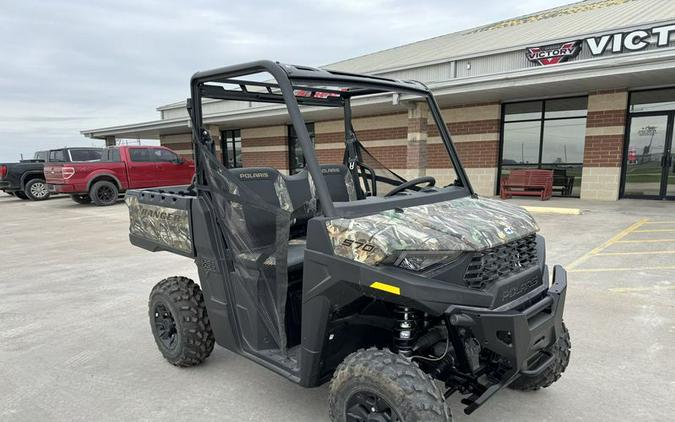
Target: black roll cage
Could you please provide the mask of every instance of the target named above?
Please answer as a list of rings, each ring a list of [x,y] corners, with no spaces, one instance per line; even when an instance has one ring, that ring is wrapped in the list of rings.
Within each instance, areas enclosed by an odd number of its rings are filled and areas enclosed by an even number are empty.
[[[353,131],[351,127],[351,98],[368,95],[387,93],[402,93],[425,97],[458,179],[470,195],[474,193],[443,120],[438,104],[428,88],[422,83],[415,81],[403,81],[368,75],[362,75],[280,63],[268,60],[261,60],[194,73],[191,79],[191,97],[186,104],[190,114],[194,148],[196,152],[198,142],[213,146],[209,133],[203,126],[202,98],[227,100],[285,104],[305,158],[306,166],[313,179],[323,214],[328,217],[337,216],[336,210],[325,181],[299,106],[342,107],[344,111],[346,148],[351,148]],[[268,72],[277,83],[254,81],[236,78]],[[195,153],[196,176],[198,185],[205,185],[204,167],[200,162],[199,155]],[[350,90],[336,90],[319,87],[348,85]],[[219,85],[209,85],[209,83],[237,85],[240,90],[228,89]],[[305,91],[308,95],[296,97],[295,90]],[[253,91],[248,87],[258,87],[258,91]]]

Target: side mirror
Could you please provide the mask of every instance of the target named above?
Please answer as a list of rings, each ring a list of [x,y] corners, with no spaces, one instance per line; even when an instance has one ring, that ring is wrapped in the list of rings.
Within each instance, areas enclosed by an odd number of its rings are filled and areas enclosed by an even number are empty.
[[[174,160],[174,163],[178,165],[181,165],[185,163],[185,159],[181,158],[183,157],[178,157],[178,158]]]

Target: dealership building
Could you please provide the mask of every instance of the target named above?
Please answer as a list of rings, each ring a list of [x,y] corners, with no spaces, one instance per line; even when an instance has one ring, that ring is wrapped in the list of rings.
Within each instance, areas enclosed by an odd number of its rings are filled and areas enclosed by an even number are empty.
[[[423,81],[435,94],[461,160],[477,192],[489,196],[499,193],[499,181],[515,169],[553,169],[555,195],[612,201],[622,198],[675,199],[675,146],[673,141],[675,120],[675,0],[589,0],[352,58],[322,67],[332,70],[371,74],[388,78]],[[217,152],[226,166],[267,166],[294,173],[304,163],[284,107],[205,99],[204,120],[217,145]],[[424,104],[411,97],[391,95],[353,101],[354,127],[362,143],[369,149],[380,149],[388,167],[406,174],[409,148],[427,147],[427,171],[432,174],[448,169],[448,163],[434,159],[433,148],[442,145]],[[82,131],[85,136],[106,140],[112,146],[118,139],[155,139],[186,157],[192,156],[191,135],[185,101],[158,107],[159,120]],[[303,110],[321,162],[342,162],[343,153],[343,124],[334,112],[308,107]]]

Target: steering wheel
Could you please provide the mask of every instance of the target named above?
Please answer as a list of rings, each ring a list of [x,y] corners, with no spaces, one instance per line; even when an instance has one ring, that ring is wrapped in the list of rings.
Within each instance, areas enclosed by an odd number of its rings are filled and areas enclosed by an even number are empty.
[[[429,176],[422,176],[424,177],[419,177],[405,182],[397,186],[387,193],[384,197],[389,197],[397,194],[403,191],[423,183],[427,183],[427,187],[426,185],[425,188],[433,187],[436,183],[436,178]]]

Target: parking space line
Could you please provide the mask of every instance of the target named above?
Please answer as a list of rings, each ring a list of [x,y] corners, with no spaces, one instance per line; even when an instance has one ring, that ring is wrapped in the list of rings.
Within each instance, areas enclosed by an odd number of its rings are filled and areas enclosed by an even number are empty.
[[[568,271],[574,271],[574,269],[595,255],[596,255],[613,244],[619,242],[623,238],[636,230],[647,222],[648,222],[648,219],[641,219],[636,222],[630,226],[623,230],[607,241],[601,245],[595,248],[578,258],[567,266]]]
[[[644,251],[622,252],[605,252],[596,254],[595,256],[613,256],[636,255],[648,255],[671,254],[675,254],[675,250],[663,250],[659,251]]]
[[[675,232],[675,229],[647,229],[645,230],[635,230],[634,233],[647,233],[666,232]]]
[[[675,224],[675,220],[671,220],[673,221],[649,221],[644,224]]]
[[[613,243],[652,243],[671,242],[675,242],[675,238],[671,238],[667,239],[651,239],[631,240],[620,240]]]
[[[675,270],[675,266],[649,266],[647,267],[641,267],[609,268],[603,268],[581,269],[573,269],[566,271],[570,273],[591,272],[611,272],[634,271],[662,270]]]
[[[620,293],[639,292],[646,292],[662,290],[675,290],[675,286],[652,286],[650,287],[635,287],[613,288],[609,289],[609,291]]]

